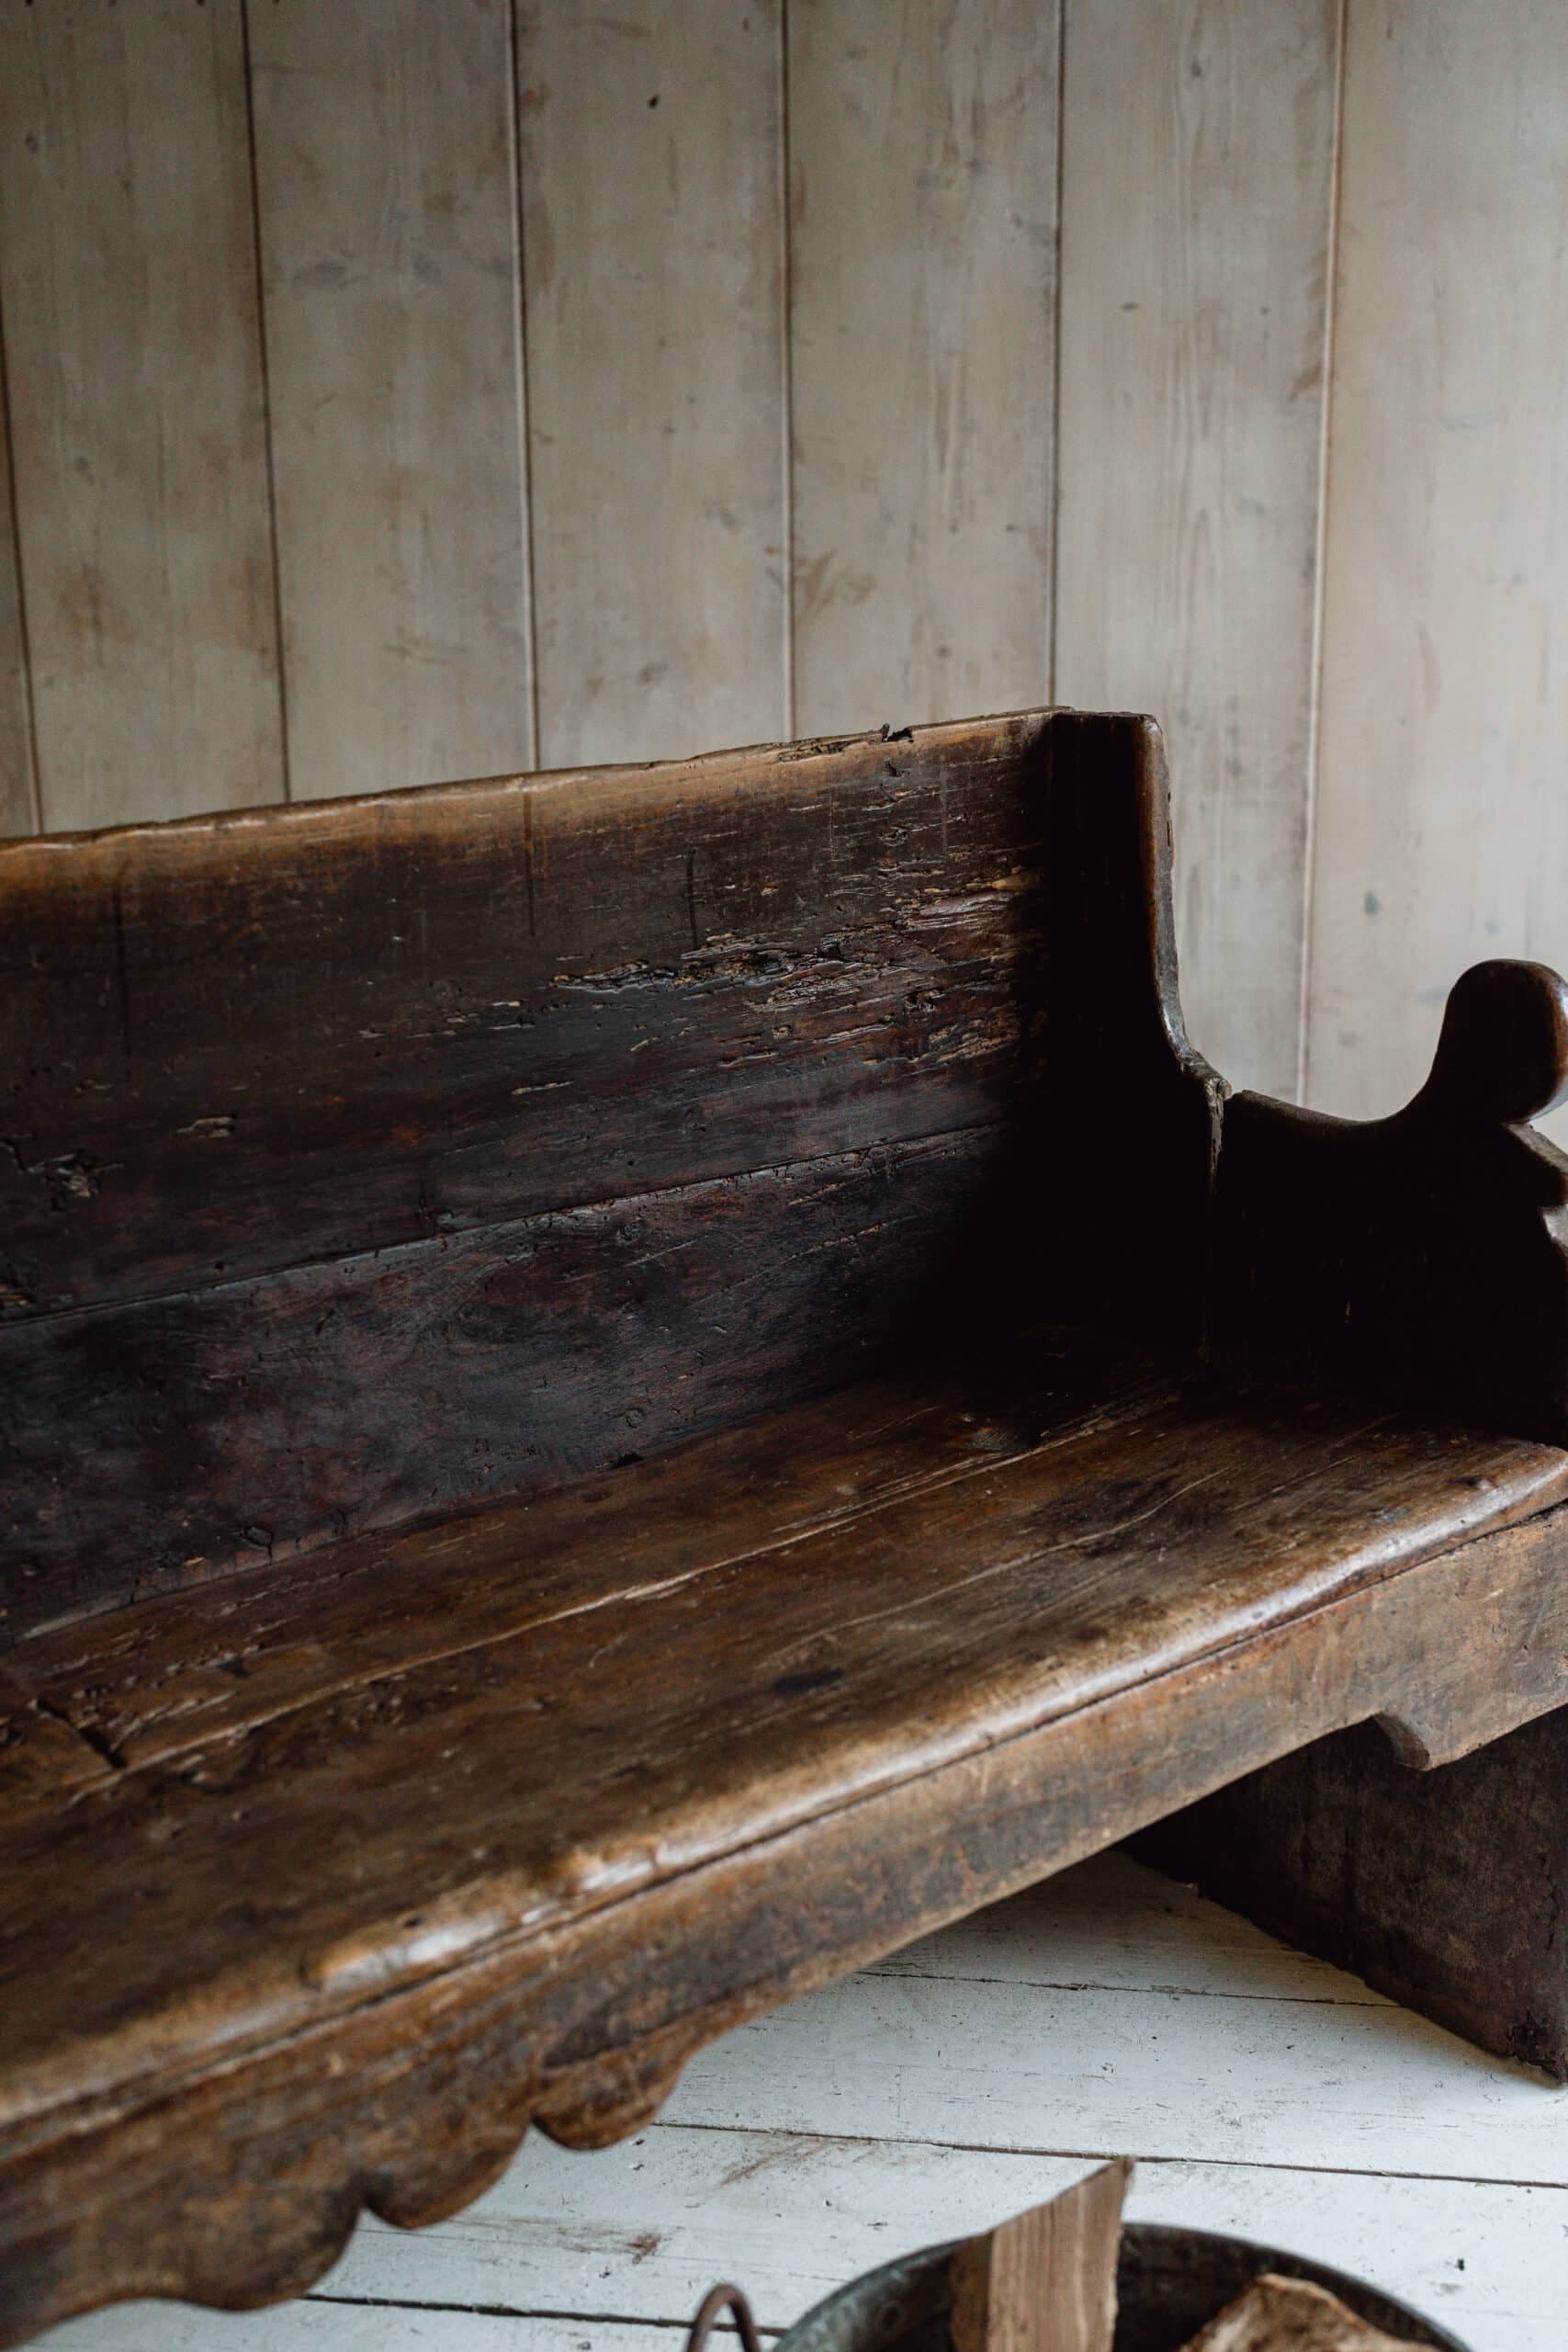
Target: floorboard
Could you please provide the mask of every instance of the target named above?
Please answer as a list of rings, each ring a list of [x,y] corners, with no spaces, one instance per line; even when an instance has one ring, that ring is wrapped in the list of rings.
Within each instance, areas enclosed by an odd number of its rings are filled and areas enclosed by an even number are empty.
[[[1568,2100],[1531,2075],[1491,2062],[1325,1965],[1290,1952],[1246,1923],[1114,1853],[977,1916],[721,2043],[694,2063],[663,2122],[609,2154],[581,2157],[535,2138],[489,2196],[446,2225],[411,2234],[367,2222],[315,2296],[270,2312],[235,2316],[148,2303],[73,2323],[40,2342],[51,2352],[671,2352],[704,2289],[721,2274],[742,2279],[768,2331],[782,2329],[829,2287],[900,2249],[984,2225],[1077,2178],[1102,2152],[1140,2157],[1131,2214],[1259,2237],[1357,2271],[1438,2317],[1479,2352],[1560,2352],[1568,2287]]]

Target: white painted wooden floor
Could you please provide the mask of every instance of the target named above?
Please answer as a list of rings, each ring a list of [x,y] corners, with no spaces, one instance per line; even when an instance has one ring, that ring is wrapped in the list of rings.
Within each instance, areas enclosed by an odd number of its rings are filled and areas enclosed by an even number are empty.
[[[904,2249],[986,2225],[1072,2181],[1105,2154],[1139,2157],[1132,2213],[1264,2238],[1363,2274],[1442,2320],[1479,2352],[1563,2352],[1568,2344],[1568,2096],[1493,2060],[1115,1853],[1000,1905],[734,2035],[695,2061],[660,2124],[612,2153],[576,2156],[531,2138],[501,2184],[456,2221],[409,2235],[367,2221],[335,2269],[306,2301],[237,2317],[150,2302],[71,2323],[41,2340],[51,2352],[671,2352],[705,2288],[724,2274],[745,2283],[768,2330],[780,2330],[830,2286]]]

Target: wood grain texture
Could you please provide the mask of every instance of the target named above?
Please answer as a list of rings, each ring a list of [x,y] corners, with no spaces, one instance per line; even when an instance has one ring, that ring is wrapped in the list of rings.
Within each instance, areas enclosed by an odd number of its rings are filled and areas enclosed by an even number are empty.
[[[1568,810],[1560,771],[1568,686],[1558,619],[1568,598],[1568,490],[1560,458],[1568,334],[1568,248],[1557,206],[1539,200],[1568,162],[1568,23],[1558,10],[1522,0],[1478,11],[1456,0],[1356,0],[1348,14],[1340,256],[1327,529],[1320,800],[1308,1047],[1309,1100],[1341,1114],[1385,1113],[1419,1078],[1453,976],[1479,955],[1568,958],[1562,877],[1568,865]]]
[[[504,781],[10,848],[0,864],[26,952],[11,989],[6,1176],[33,1259],[12,1269],[3,1413],[13,1532],[0,1833],[0,2338],[109,2297],[165,2291],[226,2303],[297,2291],[330,2260],[362,2207],[411,2225],[453,2211],[497,2176],[530,2119],[570,2146],[598,2147],[648,2122],[694,2050],[728,2027],[1321,1736],[1377,1714],[1424,1761],[1457,1756],[1561,1702],[1568,1453],[1349,1406],[1181,1380],[1204,1317],[1213,1220],[1236,1196],[1224,1086],[1186,1043],[1176,990],[1163,753],[1150,721],[1052,712],[523,786]],[[1519,1174],[1551,1163],[1523,1125],[1568,1070],[1568,990],[1536,967],[1495,966],[1463,984],[1400,1167],[1472,1218],[1540,1205]],[[265,1171],[219,1192],[209,1232],[183,1230],[254,1095]],[[1466,1235],[1420,1211],[1395,1273],[1444,1280]],[[1279,1147],[1280,1231],[1328,1180],[1290,1131]],[[1334,1133],[1323,1165],[1343,1186],[1392,1152],[1379,1130]],[[361,1225],[347,1250],[326,1179],[335,1161]],[[430,1218],[425,1166],[455,1171],[451,1212]],[[1243,1108],[1242,1201],[1263,1201]],[[1518,1297],[1498,1289],[1499,1329],[1523,1329]],[[98,1140],[49,1139],[80,1113]]]
[[[0,283],[43,821],[56,829],[279,799],[284,783],[240,0],[112,8],[86,0],[39,9],[6,0],[0,96]]]
[[[14,1318],[460,1232],[495,1218],[570,1207],[999,1118],[1020,1061],[1050,808],[1044,726],[1038,717],[934,730],[918,739],[732,755],[656,769],[480,786],[13,850],[0,858],[0,1053],[7,1076],[0,1186],[6,1210],[4,1314]]]
[[[944,1251],[962,1255],[965,1228],[989,1207],[1007,1173],[1005,1137],[979,1129],[615,1200],[163,1300],[32,1321],[5,1334],[0,1433],[8,1467],[2,1604],[11,1626],[179,1584],[513,1487],[547,1486],[852,1377],[916,1344]]]
[[[15,1625],[160,1588],[508,1487],[577,1475],[750,1410],[831,1386],[902,1349],[949,1358],[1027,1314],[1162,1338],[1195,1333],[1219,1086],[1181,1039],[1169,937],[1163,763],[1146,721],[1029,714],[911,739],[801,747],[522,789],[504,784],[12,849],[0,863],[15,920],[9,1130],[0,1165],[11,1204],[0,1428],[10,1459],[5,1603]],[[1146,1197],[1149,1152],[1163,1170],[1157,1204]]]
[[[457,0],[434,10],[414,0],[268,0],[250,12],[250,46],[292,796],[299,800],[533,767],[511,28],[505,0]]]
[[[1291,1097],[1296,1089],[1311,721],[1325,301],[1335,125],[1337,17],[1335,0],[1294,0],[1263,8],[1203,0],[1067,0],[1064,40],[1061,308],[1055,696],[1085,706],[1134,705],[1160,714],[1173,751],[1180,889],[1178,912],[1190,1023],[1203,1049],[1240,1084]]]
[[[790,733],[784,681],[785,572],[779,0],[688,0],[678,9],[630,0],[608,15],[589,0],[519,7],[518,40],[533,541],[537,609],[539,759],[545,763],[684,755],[705,745],[754,741]]]
[[[1117,2262],[1122,2235],[1122,2209],[1133,2168],[1124,2158],[1052,2199],[959,2245],[950,2260],[953,2352],[1110,2352],[1117,2317]]]
[[[934,10],[908,0],[807,0],[789,9],[790,305],[793,472],[795,726],[804,732],[1034,704],[1049,689],[1058,10],[1055,0],[965,0]]]
[[[900,1480],[844,1515],[832,1441],[819,1472],[829,1517],[803,1532],[800,1482],[814,1476],[807,1430],[758,1423],[751,1489],[761,1502],[780,1462],[784,1524],[702,1573],[679,1565],[713,1483],[699,1447],[618,1474],[602,1502],[600,1555],[624,1594],[612,1614],[585,1589],[529,1627],[432,1650],[436,1611],[415,1612],[412,1654],[344,1687],[329,1656],[313,1670],[286,1617],[215,1664],[232,1586],[104,1621],[123,1752],[94,1723],[97,1661],[69,1634],[21,1645],[11,1669],[40,1710],[98,1741],[101,1778],[62,1805],[23,1789],[6,1808],[7,2069],[3,2324],[15,2335],[105,2294],[174,2290],[222,2303],[298,2290],[332,2256],[362,2200],[405,2222],[451,2210],[495,2175],[531,2110],[572,2144],[597,2144],[645,2120],[689,2050],[728,2024],[1107,1839],[1302,1736],[1377,1711],[1412,1713],[1433,1741],[1464,1739],[1557,1670],[1559,1512],[1421,1560],[1421,1555],[1561,1492],[1561,1454],[1272,1414],[1194,1414],[1158,1393],[1067,1419],[1006,1456],[977,1429],[967,1470]],[[237,1714],[168,1716],[172,1651],[149,1651],[152,1744],[138,1757],[127,1634],[177,1611],[196,1636],[186,1697],[227,1676]],[[107,1968],[56,1880],[140,1927]],[[1493,1633],[1534,1664],[1500,1695],[1487,1660]],[[528,1540],[547,1539],[551,1505],[538,1505]]]
[[[30,834],[38,828],[38,805],[31,730],[32,720],[12,484],[13,459],[4,369],[4,312],[0,305],[0,837]]]

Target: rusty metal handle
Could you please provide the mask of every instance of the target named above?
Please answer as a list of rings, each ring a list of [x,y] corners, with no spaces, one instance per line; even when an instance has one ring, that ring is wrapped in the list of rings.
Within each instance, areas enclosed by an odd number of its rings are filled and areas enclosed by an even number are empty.
[[[715,2286],[705,2298],[693,2322],[687,2341],[686,2352],[702,2352],[708,2340],[710,2330],[720,2313],[728,2307],[736,2320],[743,2352],[761,2352],[755,2323],[747,2298],[738,2287],[728,2283],[721,2283]]]

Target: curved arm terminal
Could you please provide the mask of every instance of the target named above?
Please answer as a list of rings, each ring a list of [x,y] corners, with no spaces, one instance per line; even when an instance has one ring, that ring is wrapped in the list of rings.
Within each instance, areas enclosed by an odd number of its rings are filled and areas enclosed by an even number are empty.
[[[1497,959],[1469,967],[1450,990],[1431,1074],[1418,1100],[1431,1107],[1509,1124],[1526,1123],[1549,1112],[1568,1095],[1568,984],[1551,968],[1533,962]]]
[[[1531,962],[1491,961],[1469,969],[1450,991],[1431,1076],[1404,1110],[1372,1123],[1346,1122],[1242,1093],[1226,1104],[1217,1174],[1209,1334],[1214,1356],[1235,1366],[1450,1416],[1516,1435],[1568,1444],[1568,1159],[1527,1125],[1568,1093],[1568,987],[1555,972]]]

